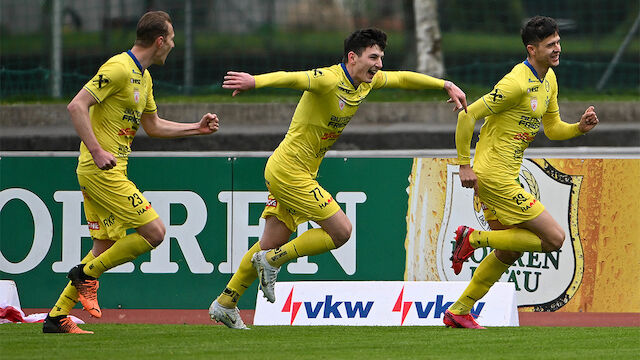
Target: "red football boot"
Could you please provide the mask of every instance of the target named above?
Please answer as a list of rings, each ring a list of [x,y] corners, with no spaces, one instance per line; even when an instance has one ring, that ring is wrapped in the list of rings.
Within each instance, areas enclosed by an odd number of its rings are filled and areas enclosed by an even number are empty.
[[[456,275],[460,273],[464,262],[472,255],[475,249],[471,245],[469,241],[470,234],[475,230],[472,228],[465,226],[459,226],[455,232],[455,236],[456,244],[453,250],[452,256],[450,260],[452,261],[452,267]]]
[[[447,327],[456,328],[482,329],[487,329],[479,325],[475,320],[471,314],[460,315],[456,315],[452,313],[448,310],[446,310],[443,320],[443,322]]]

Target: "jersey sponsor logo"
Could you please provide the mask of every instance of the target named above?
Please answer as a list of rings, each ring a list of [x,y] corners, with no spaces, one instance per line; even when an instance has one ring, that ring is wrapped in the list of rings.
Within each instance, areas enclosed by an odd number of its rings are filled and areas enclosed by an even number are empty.
[[[140,215],[144,214],[147,210],[151,209],[151,205],[150,204],[145,207],[140,209],[139,209],[136,211],[138,215]]]
[[[136,132],[137,131],[131,128],[126,128],[124,129],[120,129],[118,132],[118,136],[135,136]]]
[[[436,295],[435,301],[404,301],[403,297],[404,289],[404,285],[398,297],[392,310],[392,312],[399,312],[402,314],[401,319],[401,324],[402,326],[409,312],[414,308],[418,318],[421,319],[427,319],[431,313],[432,317],[438,319],[442,317],[447,309],[454,303],[452,302],[443,302],[444,296],[445,295],[441,294]],[[475,307],[471,311],[472,315],[477,318],[484,307],[485,302],[478,302]]]
[[[523,115],[518,123],[518,124],[526,127],[536,131],[536,133],[539,129],[541,120],[539,118],[526,116]]]
[[[112,214],[111,213],[109,217],[102,220],[103,223],[105,227],[108,227],[114,225],[115,221],[115,216]]]
[[[270,198],[266,201],[265,206],[268,207],[277,207],[277,200],[272,198]]]
[[[328,126],[334,128],[344,128],[348,124],[352,117],[352,116],[339,117],[332,115],[331,116],[330,120],[327,125]]]
[[[334,199],[330,197],[327,201],[322,204],[319,205],[319,208],[322,209],[326,208],[333,200]]]
[[[87,225],[90,230],[100,230],[100,222],[88,221]]]
[[[319,78],[317,77],[323,76],[323,72],[319,69],[314,69],[313,72],[313,77],[315,78]]]
[[[134,125],[138,125],[140,124],[141,112],[128,108],[126,108],[122,117],[122,120],[128,121]],[[137,131],[137,126],[133,126],[134,127]]]
[[[539,91],[539,85],[537,86],[535,86],[527,89],[527,91],[528,93],[537,92]]]
[[[319,158],[324,156],[330,149],[332,147],[328,146],[327,147],[323,147],[319,149],[319,151],[315,154],[315,158]]]
[[[138,75],[142,76],[144,74],[141,72],[136,72],[136,70],[134,69],[132,69],[132,73]]]
[[[536,111],[536,110],[538,106],[538,102],[536,97],[532,97],[530,101],[530,104],[532,111]]]
[[[131,149],[130,146],[126,145],[118,145],[118,152],[117,156],[120,157],[126,157],[131,153]]]
[[[334,140],[338,139],[341,134],[341,132],[337,132],[339,133],[324,133],[321,138],[321,140]]]
[[[130,82],[133,84],[141,84],[141,79],[130,78]]]
[[[98,74],[97,76],[92,82],[100,89],[104,86],[108,85],[110,82],[110,81],[106,76],[102,74]]]
[[[523,132],[525,133],[519,133],[515,135],[514,135],[513,139],[518,140],[520,140],[526,142],[532,142],[535,138],[536,133],[529,133]]]
[[[495,103],[499,102],[503,100],[504,100],[504,96],[502,92],[502,91],[497,88],[493,88],[495,89],[488,95],[492,102]]]

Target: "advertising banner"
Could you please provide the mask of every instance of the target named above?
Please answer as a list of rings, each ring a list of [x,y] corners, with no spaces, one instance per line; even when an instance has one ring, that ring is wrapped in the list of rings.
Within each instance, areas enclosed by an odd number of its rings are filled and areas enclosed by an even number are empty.
[[[525,253],[502,277],[500,281],[513,283],[516,289],[518,305],[521,311],[640,312],[640,263],[636,260],[640,254],[640,212],[638,206],[640,195],[636,189],[640,171],[640,159],[524,159],[519,180],[523,187],[545,205],[546,209],[564,230],[566,237],[561,250],[548,253]],[[453,165],[453,159],[415,159],[412,173],[407,218],[407,263],[406,280],[449,281],[468,281],[480,262],[492,250],[487,248],[477,249],[458,275],[453,274],[450,258],[454,243],[454,231],[461,224],[480,230],[489,230],[481,206],[472,189],[461,188],[457,165]]]
[[[469,282],[442,282],[422,281],[418,282],[386,281],[378,282],[366,281],[310,282],[278,282],[275,286],[276,302],[270,303],[259,293],[256,302],[254,325],[336,325],[367,326],[443,326],[444,311],[458,298]],[[488,326],[519,326],[514,285],[510,283],[499,283],[491,289],[483,299],[477,303],[472,312],[481,324]]]
[[[159,156],[130,158],[128,175],[150,201],[167,227],[166,239],[158,248],[101,276],[99,299],[104,309],[206,309],[224,288],[247,249],[259,239],[265,223],[260,217],[267,195],[263,174],[266,157]],[[461,187],[453,158],[330,158],[324,159],[317,181],[334,196],[353,224],[352,236],[348,244],[327,254],[301,258],[283,266],[278,281],[469,281],[480,261],[489,253],[489,249],[477,250],[456,277],[449,264],[455,227],[463,224],[480,229],[488,229],[472,191]],[[538,198],[567,234],[560,252],[526,253],[500,280],[514,286],[520,311],[640,312],[640,210],[637,186],[640,175],[640,159],[524,159],[519,183]],[[0,160],[0,280],[15,280],[23,308],[50,308],[67,282],[65,275],[90,249],[92,244],[83,211],[83,201],[75,173],[77,159],[73,156],[3,156]],[[240,300],[240,309],[255,308],[255,283]],[[309,222],[300,225],[293,237],[317,225]]]
[[[133,261],[108,271],[100,279],[99,301],[103,308],[144,309],[206,309],[224,288],[248,248],[259,240],[265,221],[260,218],[267,196],[263,173],[267,157],[169,157],[130,157],[128,175],[149,200],[167,227],[165,240],[159,247]],[[0,159],[0,279],[15,280],[23,308],[47,308],[53,305],[67,282],[66,274],[90,249],[92,244],[83,211],[83,200],[75,173],[77,159],[72,156],[17,157],[5,156]],[[412,159],[326,158],[323,163],[317,181],[331,193],[353,223],[352,237],[347,245],[330,253],[296,260],[284,266],[279,277],[281,281],[327,280],[402,280],[405,268],[404,249],[407,175],[411,172]],[[256,284],[245,293],[239,304],[241,310],[255,307]],[[308,222],[300,225],[293,237],[317,224]]]

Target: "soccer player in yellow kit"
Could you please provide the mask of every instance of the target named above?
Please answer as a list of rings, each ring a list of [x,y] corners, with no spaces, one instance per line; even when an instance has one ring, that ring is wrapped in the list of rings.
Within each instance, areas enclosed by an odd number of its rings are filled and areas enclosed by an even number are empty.
[[[492,91],[469,106],[468,113],[459,113],[456,135],[460,179],[463,187],[473,188],[486,208],[485,214],[492,231],[478,231],[466,226],[457,227],[455,239],[456,243],[452,257],[452,266],[456,274],[460,273],[463,264],[472,254],[475,249],[481,247],[490,247],[494,249],[478,266],[470,283],[461,296],[445,313],[444,324],[450,327],[481,328],[470,314],[471,308],[524,252],[548,252],[560,250],[565,237],[564,231],[539,201],[520,186],[518,179],[524,151],[534,139],[542,122],[545,135],[553,140],[562,140],[579,136],[589,131],[599,122],[592,105],[585,111],[578,123],[568,124],[560,120],[557,96],[558,90],[555,73],[552,68],[558,65],[561,48],[557,24],[552,18],[537,16],[528,21],[521,31],[522,39],[527,51],[527,59],[516,66],[496,84]],[[476,149],[473,167],[470,166],[470,147],[475,121],[485,117]]]
[[[137,38],[131,50],[114,56],[101,66],[96,75],[81,89],[68,106],[72,122],[81,139],[80,152],[77,169],[78,181],[84,197],[84,209],[94,246],[78,266],[72,268],[68,275],[70,281],[43,323],[43,333],[90,333],[79,328],[67,315],[79,300],[92,316],[101,317],[101,312],[97,299],[98,277],[107,270],[134,259],[156,247],[164,240],[165,227],[150,203],[127,177],[127,164],[133,138],[141,125],[149,136],[166,138],[214,133],[218,130],[219,122],[216,115],[207,112],[198,123],[179,123],[159,118],[153,95],[151,74],[146,69],[153,64],[163,65],[174,44],[174,32],[169,15],[161,10],[143,14],[137,26]],[[126,230],[134,228],[136,231],[126,236]]]
[[[346,215],[330,194],[316,180],[319,167],[325,155],[342,133],[361,103],[371,90],[382,88],[427,89],[445,89],[457,109],[466,108],[465,94],[453,83],[414,72],[402,71],[381,71],[387,34],[377,29],[365,29],[354,32],[345,40],[343,62],[329,67],[297,72],[277,72],[254,76],[246,73],[228,72],[222,87],[234,90],[233,95],[255,88],[270,87],[289,88],[304,91],[296,109],[287,134],[267,162],[264,174],[269,194],[262,216],[266,221],[265,229],[259,242],[253,245],[244,256],[239,267],[220,296],[212,302],[209,312],[212,319],[222,322],[230,328],[245,329],[245,325],[239,315],[237,305],[239,298],[257,277],[264,296],[271,302],[275,301],[274,286],[279,269],[284,263],[299,257],[320,254],[344,245],[351,236],[352,226]],[[316,222],[322,228],[310,229],[288,243],[289,238],[299,224],[309,220]]]

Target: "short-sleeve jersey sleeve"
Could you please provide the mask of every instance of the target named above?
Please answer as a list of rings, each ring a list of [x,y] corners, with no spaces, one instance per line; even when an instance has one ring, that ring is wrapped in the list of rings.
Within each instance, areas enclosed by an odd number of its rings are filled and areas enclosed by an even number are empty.
[[[111,95],[119,91],[123,86],[127,79],[127,75],[123,65],[116,62],[107,62],[101,66],[95,76],[84,85],[84,87],[95,99],[99,104]]]
[[[521,101],[521,97],[523,93],[520,86],[515,80],[505,75],[494,87],[492,91],[482,97],[482,100],[489,110],[494,114],[500,113],[517,105]]]
[[[147,101],[143,112],[146,113],[153,113],[157,111],[157,105],[156,105],[153,93],[153,85],[152,81],[151,76],[148,76],[148,84],[149,84],[147,88]]]

